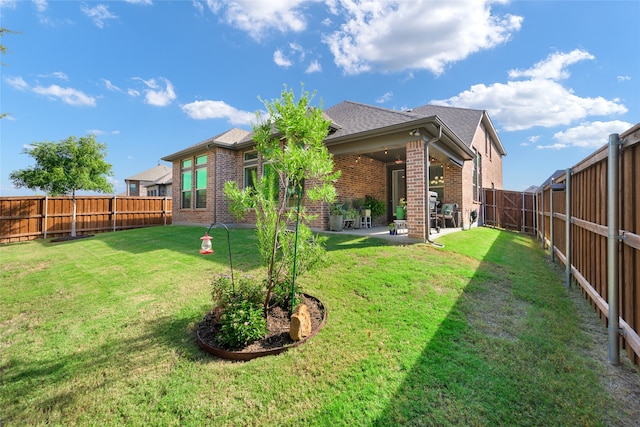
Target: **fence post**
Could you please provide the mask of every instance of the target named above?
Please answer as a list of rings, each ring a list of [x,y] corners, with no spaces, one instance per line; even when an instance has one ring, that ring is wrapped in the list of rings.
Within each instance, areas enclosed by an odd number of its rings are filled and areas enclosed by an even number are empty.
[[[545,247],[545,223],[544,218],[545,214],[544,205],[544,187],[543,185],[542,190],[540,196],[541,222],[540,226],[542,239],[542,248],[544,251]]]
[[[118,196],[114,195],[113,204],[113,230],[115,233],[116,229],[116,224],[117,218],[116,220],[117,206],[117,197]]]
[[[44,215],[43,234],[43,238],[45,239],[47,238],[48,224],[48,195],[49,194],[45,195],[44,204]]]
[[[550,234],[550,252],[551,250],[550,256],[551,262],[555,262],[555,256],[554,249],[555,245],[554,232],[554,204],[553,200],[554,196],[552,188],[555,181],[555,179],[551,179],[551,186],[549,191],[550,195],[550,228],[549,226]]]
[[[565,249],[565,286],[570,289],[571,285],[571,271],[572,259],[571,255],[572,249],[571,233],[572,223],[571,218],[572,214],[571,205],[571,198],[572,194],[571,187],[571,175],[572,171],[571,168],[567,168],[565,181],[566,201],[565,216],[566,220],[565,229],[565,238],[566,242]]]
[[[619,317],[618,286],[618,255],[619,237],[618,198],[618,162],[619,146],[620,142],[618,134],[609,134],[608,157],[608,167],[607,171],[608,191],[607,221],[608,225],[607,252],[608,319],[609,359],[609,363],[616,366],[620,364],[619,351]]]

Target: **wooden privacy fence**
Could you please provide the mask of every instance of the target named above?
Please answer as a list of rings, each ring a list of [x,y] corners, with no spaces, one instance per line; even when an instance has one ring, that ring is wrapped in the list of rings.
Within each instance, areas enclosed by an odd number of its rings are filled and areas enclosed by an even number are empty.
[[[95,196],[76,196],[76,229],[78,234],[83,234],[171,224],[172,220],[172,202],[171,198],[155,197]],[[71,197],[31,196],[33,197],[0,197],[0,243],[16,242],[44,238],[71,235],[71,230],[73,203]]]
[[[567,286],[576,281],[603,321],[609,325],[609,344],[610,362],[614,363],[611,354],[621,346],[636,365],[640,365],[640,269],[640,128],[639,124],[620,135],[620,144],[609,144],[539,188],[536,194],[537,235],[542,241],[543,247],[550,247],[552,260],[556,257],[565,265]],[[609,314],[618,312],[620,317],[609,319]]]
[[[535,194],[531,193],[501,190],[489,189],[485,188],[483,191],[483,198],[484,202],[483,211],[484,225],[493,226],[526,233],[534,234],[536,227]]]

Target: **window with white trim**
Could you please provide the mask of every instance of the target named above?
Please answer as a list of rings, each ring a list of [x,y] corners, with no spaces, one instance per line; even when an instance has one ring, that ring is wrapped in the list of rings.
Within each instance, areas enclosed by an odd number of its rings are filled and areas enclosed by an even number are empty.
[[[192,193],[192,159],[186,159],[181,161],[181,209],[191,209]]]
[[[206,208],[207,182],[207,155],[203,155],[195,157],[195,208]]]
[[[244,179],[243,184],[243,188],[255,188],[255,180],[257,179],[258,161],[258,151],[250,151],[243,154],[243,177]]]
[[[482,187],[482,157],[480,153],[474,149],[475,155],[473,159],[472,166],[473,164],[472,173],[473,199],[475,201],[479,201],[480,191]]]

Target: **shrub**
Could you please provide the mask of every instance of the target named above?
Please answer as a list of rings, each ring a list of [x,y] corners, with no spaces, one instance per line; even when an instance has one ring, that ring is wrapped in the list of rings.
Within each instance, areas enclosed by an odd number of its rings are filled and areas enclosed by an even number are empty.
[[[263,301],[265,289],[262,281],[254,277],[246,275],[241,275],[235,278],[235,293],[233,288],[233,284],[230,276],[221,274],[212,281],[212,289],[211,294],[214,308],[225,308],[235,302],[245,300],[259,308]]]
[[[218,336],[220,341],[232,347],[237,347],[249,344],[265,336],[267,332],[267,325],[262,308],[246,300],[239,300],[226,307],[220,318],[221,330]]]

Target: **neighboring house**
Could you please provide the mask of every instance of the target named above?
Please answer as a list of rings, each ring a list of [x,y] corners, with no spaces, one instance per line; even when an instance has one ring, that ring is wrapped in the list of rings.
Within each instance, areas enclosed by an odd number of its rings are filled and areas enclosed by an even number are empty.
[[[378,218],[378,224],[393,221],[395,209],[402,197],[407,201],[407,222],[409,237],[426,238],[425,220],[429,214],[424,210],[426,190],[435,191],[441,203],[458,203],[464,225],[468,225],[472,210],[481,215],[481,187],[502,189],[502,157],[506,154],[495,129],[486,111],[428,105],[404,111],[393,110],[347,101],[324,110],[325,117],[332,122],[325,143],[334,158],[335,167],[343,172],[336,186],[340,201],[363,199],[367,194],[384,201],[387,207],[387,218]],[[262,174],[262,160],[255,150],[251,132],[239,129],[231,130],[163,158],[173,163],[174,176],[179,177],[173,191],[173,223],[237,222],[230,214],[223,190],[225,181],[237,181],[241,187],[252,185],[252,173]],[[327,204],[307,205],[308,212],[318,215],[311,225],[322,230],[327,230],[329,213]],[[428,153],[429,169],[425,170],[425,145]],[[254,220],[250,215],[245,221],[249,223]]]
[[[163,197],[172,195],[172,169],[165,165],[160,164],[150,169],[125,179],[127,189],[126,196],[159,196]]]

